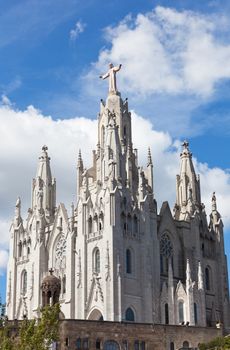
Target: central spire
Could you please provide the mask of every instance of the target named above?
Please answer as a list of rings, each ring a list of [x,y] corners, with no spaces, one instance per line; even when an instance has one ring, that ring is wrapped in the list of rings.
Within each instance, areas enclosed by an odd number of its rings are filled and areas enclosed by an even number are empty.
[[[182,145],[183,149],[180,155],[181,161],[180,171],[180,175],[177,175],[176,190],[177,188],[177,197],[175,207],[175,218],[178,220],[189,220],[190,217],[194,215],[195,211],[200,209],[201,205],[200,192],[200,181],[198,176],[196,175],[192,159],[192,154],[189,148],[189,143],[186,139]]]

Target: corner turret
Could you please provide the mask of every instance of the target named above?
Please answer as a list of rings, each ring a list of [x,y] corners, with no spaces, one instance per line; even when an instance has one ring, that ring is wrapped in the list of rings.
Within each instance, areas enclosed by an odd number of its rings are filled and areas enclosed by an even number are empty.
[[[36,177],[33,181],[32,186],[32,210],[38,214],[44,213],[44,217],[48,223],[52,223],[54,218],[54,214],[56,205],[56,182],[54,178],[52,178],[51,170],[50,165],[50,159],[47,152],[48,148],[47,146],[42,146],[42,153],[39,159],[38,167]]]

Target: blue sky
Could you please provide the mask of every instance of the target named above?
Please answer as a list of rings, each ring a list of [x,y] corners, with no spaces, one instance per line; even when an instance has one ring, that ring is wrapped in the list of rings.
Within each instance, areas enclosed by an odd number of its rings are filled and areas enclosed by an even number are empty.
[[[202,174],[204,201],[209,212],[211,192],[216,191],[226,228],[226,251],[230,259],[230,214],[228,209],[230,197],[229,151],[230,147],[230,98],[230,38],[230,5],[228,1],[158,1],[136,0],[117,1],[40,0],[2,1],[0,3],[0,94],[2,98],[0,116],[1,120],[0,157],[0,251],[4,252],[0,261],[0,293],[4,296],[6,255],[8,240],[7,228],[14,211],[14,203],[18,194],[24,199],[24,212],[29,207],[31,178],[35,175],[36,160],[43,142],[49,144],[51,154],[59,183],[61,200],[72,201],[74,184],[67,184],[62,175],[69,169],[74,180],[74,158],[81,143],[92,148],[96,140],[91,134],[85,142],[89,127],[95,127],[100,98],[106,98],[107,84],[98,79],[99,74],[105,72],[110,61],[123,66],[118,78],[118,83],[123,96],[129,98],[129,106],[133,111],[135,120],[141,132],[135,136],[136,143],[140,145],[140,158],[144,160],[143,138],[147,129],[149,137],[146,141],[153,147],[156,177],[156,196],[159,202],[168,198],[172,206],[175,195],[175,173],[179,171],[178,162],[181,139],[189,138],[197,170]],[[169,186],[162,183],[162,170]],[[90,155],[86,152],[85,157],[88,163]]]

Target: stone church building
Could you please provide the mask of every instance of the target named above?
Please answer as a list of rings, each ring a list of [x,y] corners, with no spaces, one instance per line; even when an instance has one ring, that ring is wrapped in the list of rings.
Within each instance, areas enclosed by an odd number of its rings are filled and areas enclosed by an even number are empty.
[[[216,335],[216,324],[220,323],[225,330],[229,327],[230,319],[227,263],[224,248],[223,224],[218,210],[215,192],[212,196],[212,209],[208,216],[201,198],[200,180],[194,169],[192,157],[188,142],[183,142],[180,167],[176,180],[175,207],[171,210],[166,200],[159,209],[153,190],[154,177],[151,151],[148,149],[146,167],[142,168],[138,162],[138,153],[132,141],[132,121],[127,99],[123,100],[116,86],[116,73],[121,69],[110,64],[110,69],[102,78],[109,78],[109,91],[106,101],[101,100],[98,121],[98,142],[93,153],[92,167],[85,169],[80,151],[77,164],[77,203],[72,206],[72,213],[68,213],[63,203],[56,204],[56,182],[52,175],[48,148],[44,146],[39,158],[36,176],[32,182],[32,198],[26,221],[21,218],[21,199],[17,199],[14,218],[10,230],[10,250],[7,281],[7,315],[10,320],[39,317],[39,309],[44,305],[60,301],[63,326],[71,329],[77,324],[81,326],[81,335],[96,323],[102,327],[101,334],[102,343],[88,348],[93,349],[128,349],[123,342],[117,348],[111,339],[109,345],[103,347],[103,327],[120,327],[125,324],[129,325],[130,335],[141,325],[142,329],[141,333],[147,332],[147,327],[168,325],[168,329],[175,329],[171,342],[159,349],[174,349],[174,340],[187,328],[197,330],[190,343],[195,342],[196,338],[202,341]],[[134,340],[129,349],[158,349],[150,346],[143,339],[137,347]],[[82,349],[77,344],[77,335],[74,339],[64,336],[67,348],[72,341],[72,349]]]

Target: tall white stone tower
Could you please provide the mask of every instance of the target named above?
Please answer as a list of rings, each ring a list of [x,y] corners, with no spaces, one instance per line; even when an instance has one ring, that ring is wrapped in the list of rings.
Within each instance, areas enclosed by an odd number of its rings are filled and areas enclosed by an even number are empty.
[[[110,89],[106,102],[101,101],[101,107],[98,119],[98,138],[97,151],[93,152],[93,167],[84,170],[82,159],[79,155],[78,168],[78,201],[76,210],[78,227],[76,241],[77,267],[76,296],[76,318],[101,319],[115,321],[120,321],[125,319],[140,322],[151,322],[158,319],[158,309],[156,305],[157,296],[159,292],[159,267],[159,252],[157,234],[157,221],[156,204],[153,197],[153,168],[150,151],[146,171],[138,166],[137,150],[133,150],[131,120],[131,114],[128,109],[128,100],[123,101],[118,91]]]

